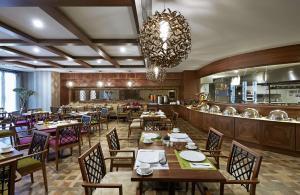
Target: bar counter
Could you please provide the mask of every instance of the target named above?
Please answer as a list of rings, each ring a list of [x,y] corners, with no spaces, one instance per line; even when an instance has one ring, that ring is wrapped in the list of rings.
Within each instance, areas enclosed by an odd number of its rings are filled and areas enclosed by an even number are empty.
[[[252,118],[245,118],[238,116],[226,116],[219,114],[204,112],[192,109],[182,105],[147,105],[150,107],[156,107],[164,111],[167,115],[170,114],[171,110],[178,112],[180,117],[187,121],[195,127],[204,132],[208,132],[209,127],[213,127],[224,134],[226,138],[238,140],[249,146],[281,153],[296,155],[300,155],[300,122],[295,120],[291,121],[273,121],[266,118],[250,119]]]

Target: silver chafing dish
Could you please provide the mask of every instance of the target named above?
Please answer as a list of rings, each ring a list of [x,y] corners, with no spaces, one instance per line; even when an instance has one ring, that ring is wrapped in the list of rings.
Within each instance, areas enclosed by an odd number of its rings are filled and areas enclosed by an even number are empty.
[[[233,107],[230,106],[226,107],[223,111],[223,115],[228,116],[233,116],[237,114],[237,110]]]
[[[260,117],[259,113],[256,109],[252,108],[246,108],[241,115],[242,117],[249,118],[258,118]]]
[[[281,121],[285,121],[289,120],[288,115],[285,111],[281,110],[277,109],[279,110],[274,110],[270,112],[267,118],[271,120]]]
[[[200,107],[199,110],[202,111],[206,112],[209,111],[209,107],[210,108],[208,104],[207,103],[203,103],[198,107]]]
[[[220,107],[216,105],[212,105],[209,110],[209,112],[214,113],[220,113],[221,111],[220,112]]]

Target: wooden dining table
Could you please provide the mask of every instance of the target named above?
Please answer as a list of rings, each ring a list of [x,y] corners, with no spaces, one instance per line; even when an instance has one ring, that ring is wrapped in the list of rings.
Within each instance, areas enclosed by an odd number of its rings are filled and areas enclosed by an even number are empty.
[[[220,184],[220,194],[223,195],[224,193],[224,183],[226,179],[217,169],[213,170],[195,169],[182,169],[178,160],[175,153],[175,150],[179,151],[183,149],[186,143],[179,142],[177,143],[173,143],[173,147],[169,147],[164,145],[161,141],[155,141],[151,144],[144,144],[140,138],[139,149],[164,150],[168,165],[170,169],[157,170],[153,170],[152,174],[148,176],[141,176],[137,173],[135,169],[132,172],[131,181],[139,182],[139,194],[143,194],[143,182],[166,182],[171,184],[169,188],[169,194],[175,194],[174,188],[173,184],[177,182],[211,182]],[[165,131],[156,131],[153,133],[159,133],[162,138],[169,132]]]
[[[40,124],[37,123],[33,126],[39,131],[44,131],[51,134],[51,133],[55,133],[56,132],[56,128],[59,126],[75,124],[77,124],[81,123],[76,120],[72,120],[70,121],[62,121],[46,123]]]
[[[15,159],[23,156],[23,152],[19,151],[14,148],[12,148],[12,151],[1,153],[0,154],[0,162],[3,162],[9,160]],[[0,142],[0,148],[1,148],[7,145],[6,143]]]

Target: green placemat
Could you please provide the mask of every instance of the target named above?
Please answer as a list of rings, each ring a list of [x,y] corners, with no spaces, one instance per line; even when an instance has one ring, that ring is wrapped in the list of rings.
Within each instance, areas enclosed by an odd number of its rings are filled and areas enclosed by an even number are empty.
[[[205,170],[218,170],[215,167],[207,158],[203,161],[200,163],[207,163],[211,165],[211,167],[207,168],[195,168],[191,167],[191,166],[190,162],[185,160],[181,158],[178,151],[176,150],[174,150],[174,152],[176,156],[181,168],[184,169],[190,169]]]
[[[159,136],[157,138],[153,138],[150,140],[155,141],[161,141],[161,137],[158,133]],[[144,133],[142,133],[140,140],[142,142],[144,138]]]

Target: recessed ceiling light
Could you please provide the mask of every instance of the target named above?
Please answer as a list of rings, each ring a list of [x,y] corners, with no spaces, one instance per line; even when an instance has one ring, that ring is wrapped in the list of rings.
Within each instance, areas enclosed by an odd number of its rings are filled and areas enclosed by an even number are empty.
[[[35,53],[39,53],[40,51],[41,50],[37,47],[34,47],[33,50]]]
[[[126,52],[126,48],[125,47],[121,47],[120,50],[120,52],[125,53]]]
[[[234,73],[238,73],[239,71],[238,70],[234,70]]]
[[[74,60],[70,57],[66,57],[68,61],[72,61]]]
[[[33,63],[36,64],[39,62],[35,60],[34,59]]]
[[[101,64],[102,60],[100,59],[98,59],[97,62],[99,64]]]
[[[32,22],[33,26],[37,28],[42,29],[44,26],[44,24],[41,20],[37,19],[33,19]]]

